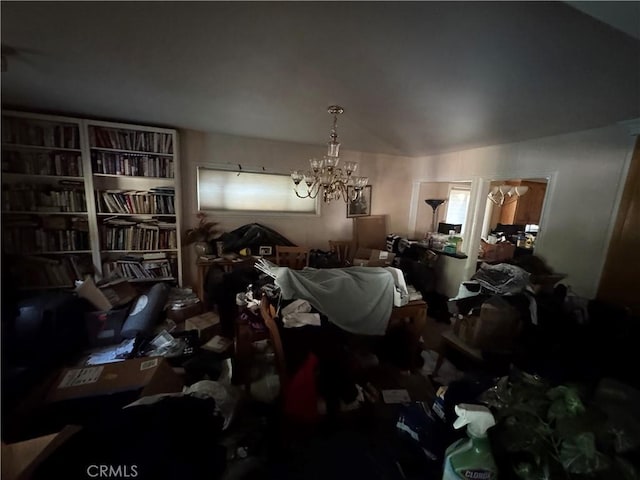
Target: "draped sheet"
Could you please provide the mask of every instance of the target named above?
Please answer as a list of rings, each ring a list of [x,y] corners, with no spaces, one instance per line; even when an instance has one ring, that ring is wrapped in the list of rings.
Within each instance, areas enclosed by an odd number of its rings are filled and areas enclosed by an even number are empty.
[[[394,302],[395,281],[393,275],[383,267],[356,267],[329,269],[315,269],[293,270],[282,267],[277,269],[275,283],[280,288],[284,299],[305,299],[316,309],[326,315],[332,323],[351,333],[370,335],[383,335],[386,330]]]

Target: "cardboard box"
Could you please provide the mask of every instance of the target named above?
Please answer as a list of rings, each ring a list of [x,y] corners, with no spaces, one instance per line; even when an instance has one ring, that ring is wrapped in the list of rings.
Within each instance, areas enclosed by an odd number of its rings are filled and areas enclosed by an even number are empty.
[[[82,428],[78,426],[66,426],[61,432],[41,436],[23,441],[2,445],[2,473],[1,478],[4,480],[28,479],[36,467],[56,450],[61,445]]]
[[[213,337],[216,333],[216,326],[220,323],[220,319],[217,313],[213,312],[206,312],[186,319],[184,329],[187,330],[197,330],[200,341],[207,341]]]
[[[75,289],[78,296],[89,300],[99,311],[108,311],[116,307],[125,305],[135,299],[138,295],[134,287],[127,280],[121,280],[97,286],[90,276],[80,286]]]
[[[118,393],[129,392],[134,400],[144,396],[165,393],[180,392],[183,386],[183,382],[163,357],[143,357],[125,361],[94,366],[63,369],[60,373],[45,397],[45,403],[51,403],[113,395]]]
[[[481,239],[481,252],[480,259],[486,262],[498,262],[511,259],[513,258],[516,246],[509,242],[503,242],[495,244],[490,244]]]
[[[124,322],[128,314],[129,308],[124,308],[116,308],[106,311],[102,311],[90,312],[85,314],[85,323],[87,328],[89,343],[92,347],[112,345],[122,342],[121,331]]]
[[[376,267],[378,266],[383,267],[391,265],[396,255],[385,250],[358,248],[352,262],[352,266],[367,266]]]
[[[11,480],[17,479],[46,447],[50,443],[55,439],[57,433],[47,435],[23,441],[5,445],[2,445],[2,479]]]
[[[177,323],[181,323],[186,321],[189,318],[193,317],[202,313],[203,305],[199,300],[198,302],[188,305],[175,308],[172,307],[167,310],[167,317]]]
[[[511,350],[517,337],[521,333],[523,326],[519,312],[507,302],[496,296],[491,298],[482,304],[480,315],[468,315],[458,319],[453,326],[454,333],[469,346],[487,351],[502,352]]]
[[[59,369],[43,382],[41,388],[36,388],[25,402],[27,406],[19,413],[20,423],[18,427],[21,437],[25,432],[31,437],[62,431],[66,425],[86,425],[98,416],[110,415],[142,397],[156,394],[181,392],[184,382],[163,357],[144,357],[124,361],[93,366],[67,368]]]

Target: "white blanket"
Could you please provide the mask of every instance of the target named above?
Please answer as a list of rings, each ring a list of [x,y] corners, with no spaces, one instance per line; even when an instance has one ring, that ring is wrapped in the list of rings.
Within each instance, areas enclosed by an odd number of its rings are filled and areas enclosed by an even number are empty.
[[[327,316],[330,321],[345,330],[355,334],[381,335],[385,333],[394,302],[395,283],[393,274],[381,267],[354,267],[334,269],[316,269],[292,270],[281,266],[276,273],[275,283],[281,290],[284,299],[306,299],[313,307]]]

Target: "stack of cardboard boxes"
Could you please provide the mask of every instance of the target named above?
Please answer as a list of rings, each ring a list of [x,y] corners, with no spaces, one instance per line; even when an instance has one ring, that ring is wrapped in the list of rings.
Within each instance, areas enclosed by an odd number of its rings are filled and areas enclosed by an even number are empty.
[[[380,267],[391,266],[396,255],[385,250],[362,248],[358,248],[352,262],[352,266],[361,266]]]

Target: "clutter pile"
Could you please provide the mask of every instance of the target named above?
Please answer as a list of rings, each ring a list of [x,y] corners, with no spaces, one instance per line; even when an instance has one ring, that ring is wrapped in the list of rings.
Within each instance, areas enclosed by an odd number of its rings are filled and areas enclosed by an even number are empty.
[[[403,457],[399,461],[405,478],[426,478],[461,479],[466,478],[575,479],[590,478],[599,480],[637,478],[640,471],[640,430],[636,421],[640,391],[625,383],[605,377],[588,389],[585,384],[565,384],[515,369],[505,376],[493,379],[471,374],[437,390],[434,402],[412,402],[402,405],[396,418],[396,434],[402,441],[401,450],[414,453],[409,462]],[[460,428],[467,425],[467,436]]]
[[[539,282],[546,276],[539,273],[535,276],[521,266],[506,263],[492,264],[483,263],[470,280],[461,283],[457,296],[449,300],[448,307],[453,319],[453,331],[461,340],[470,346],[488,352],[502,352],[514,350],[519,339],[527,324],[538,325],[538,310],[536,294],[539,289],[532,284],[532,280]],[[553,274],[553,278],[556,282],[565,276]],[[547,268],[547,275],[552,275],[551,271]],[[533,261],[528,259],[529,264]]]

